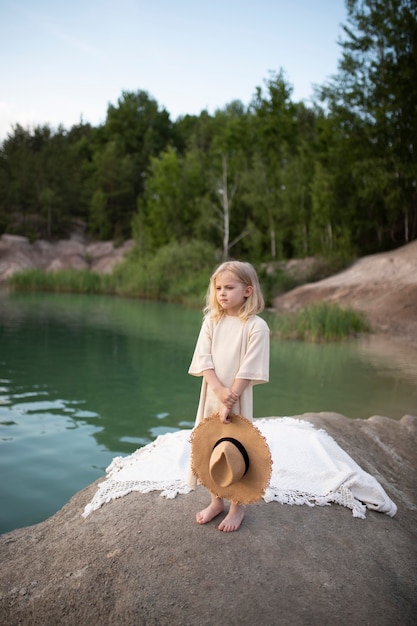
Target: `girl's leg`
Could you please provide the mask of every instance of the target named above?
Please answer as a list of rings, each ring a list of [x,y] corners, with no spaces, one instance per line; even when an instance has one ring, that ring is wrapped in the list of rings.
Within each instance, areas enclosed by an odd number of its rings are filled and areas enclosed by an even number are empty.
[[[230,507],[229,512],[223,521],[219,524],[218,529],[224,532],[230,532],[238,530],[244,517],[244,506],[240,504],[235,503],[231,503]]]
[[[197,523],[202,524],[207,523],[213,519],[218,515],[223,512],[224,508],[224,504],[223,499],[211,494],[211,501],[209,505],[204,509],[196,514],[196,519]]]

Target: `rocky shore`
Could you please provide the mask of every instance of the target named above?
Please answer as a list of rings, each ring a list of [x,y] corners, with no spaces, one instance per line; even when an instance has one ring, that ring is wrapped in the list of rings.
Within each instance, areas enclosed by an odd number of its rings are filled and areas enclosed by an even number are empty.
[[[57,513],[45,522],[0,536],[0,623],[9,626],[21,624],[45,626],[90,624],[99,626],[168,625],[213,626],[220,623],[252,626],[258,623],[268,626],[342,625],[413,626],[417,610],[416,575],[417,551],[416,451],[417,437],[417,416],[406,416],[399,421],[376,416],[366,420],[351,420],[338,414],[322,413],[296,416],[323,428],[367,471],[375,476],[399,508],[395,518],[369,510],[365,520],[355,519],[348,508],[335,505],[324,507],[293,506],[261,502],[247,507],[245,519],[238,533],[220,533],[214,521],[203,527],[195,523],[195,512],[206,503],[207,495],[204,489],[168,501],[157,493],[142,494],[135,492],[105,505],[85,519],[80,516],[97,489],[98,481],[77,494]]]
[[[416,495],[417,447],[417,416],[408,415],[397,421],[380,416],[358,421],[335,413],[309,413],[298,417],[326,430],[360,466],[375,477],[399,508],[395,518],[368,510],[366,520],[355,519],[347,508],[335,505],[324,507],[293,506],[262,502],[248,507],[245,519],[238,533],[218,533],[215,520],[204,527],[195,523],[195,512],[206,503],[207,495],[204,489],[168,501],[155,492],[146,494],[133,493],[103,506],[85,519],[80,515],[96,491],[99,480],[74,496],[60,511],[42,523],[0,535],[0,625],[67,626],[91,625],[104,626],[168,625],[213,626],[220,623],[240,625],[291,626],[324,625],[415,626],[417,611],[417,499]],[[397,251],[364,258],[336,276],[297,289],[276,300],[276,309],[292,309],[318,299],[327,299],[358,308],[368,314],[374,327],[388,338],[407,342],[412,351],[417,345],[417,241]],[[126,253],[126,248],[115,250],[111,242],[92,249],[77,241],[47,245],[12,241],[3,237],[0,242],[0,276],[4,280],[15,268],[45,263],[44,269],[81,265],[106,271]]]

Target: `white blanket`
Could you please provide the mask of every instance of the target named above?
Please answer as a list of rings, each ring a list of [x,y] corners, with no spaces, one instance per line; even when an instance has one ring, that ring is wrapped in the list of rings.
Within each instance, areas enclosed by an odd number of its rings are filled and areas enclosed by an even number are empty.
[[[291,418],[255,419],[255,424],[268,441],[273,461],[271,480],[263,498],[267,502],[274,501],[287,504],[328,505],[334,502],[352,509],[353,516],[364,519],[367,508],[394,516],[397,508],[375,478],[366,472],[323,430],[318,430],[311,423]],[[134,491],[145,493],[152,491],[161,491],[161,495],[167,498],[174,498],[178,494],[188,494],[191,490],[186,481],[191,449],[189,441],[192,430],[182,430],[160,436],[153,442],[126,457],[116,457],[106,470],[107,478],[100,485],[92,500],[85,508],[82,516],[86,517],[105,503]]]

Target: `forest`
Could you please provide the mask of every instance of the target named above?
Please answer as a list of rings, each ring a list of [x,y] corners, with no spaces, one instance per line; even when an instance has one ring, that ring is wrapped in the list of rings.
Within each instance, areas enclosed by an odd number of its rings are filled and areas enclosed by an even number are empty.
[[[69,128],[42,126],[29,129],[16,124],[0,146],[0,233],[27,235],[31,240],[64,238],[80,227],[91,239],[122,241],[134,237],[138,255],[152,255],[165,246],[181,246],[200,241],[217,251],[218,258],[244,258],[255,263],[317,255],[344,260],[397,247],[417,238],[417,5],[415,0],[346,0],[347,18],[343,28],[337,74],[324,85],[316,86],[312,105],[292,101],[292,88],[282,67],[270,73],[255,90],[250,102],[233,101],[211,115],[207,111],[171,120],[170,115],[146,90],[122,93],[115,105],[109,103],[104,124],[97,127],[82,122]]]

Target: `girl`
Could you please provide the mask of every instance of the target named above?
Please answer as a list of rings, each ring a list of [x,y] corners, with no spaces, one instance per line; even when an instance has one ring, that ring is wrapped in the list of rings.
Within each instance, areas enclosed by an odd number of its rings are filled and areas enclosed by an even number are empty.
[[[249,420],[253,420],[253,385],[269,381],[269,329],[265,321],[256,314],[264,309],[264,301],[256,272],[251,264],[237,261],[229,261],[220,265],[211,276],[206,298],[205,315],[189,370],[189,374],[203,377],[201,391],[196,420],[196,425],[213,413],[218,412],[221,423],[230,423],[229,414],[234,413],[242,415]],[[228,514],[217,528],[224,532],[236,531],[240,526],[244,516],[244,505],[231,502]],[[224,511],[223,499],[211,494],[211,503],[196,515],[197,524],[205,524]]]

